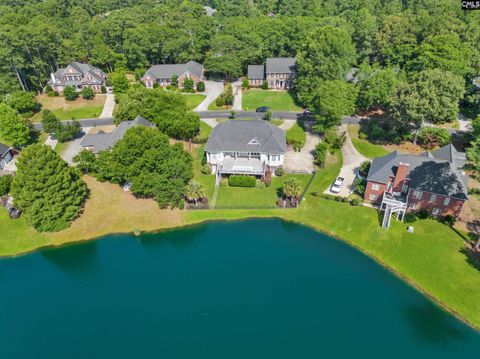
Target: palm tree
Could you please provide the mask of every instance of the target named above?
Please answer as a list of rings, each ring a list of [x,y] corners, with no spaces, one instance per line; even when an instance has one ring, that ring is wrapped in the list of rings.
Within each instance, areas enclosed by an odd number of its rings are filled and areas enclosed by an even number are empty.
[[[297,201],[302,192],[301,184],[300,183],[297,179],[293,178],[289,178],[284,181],[282,190],[284,195],[291,200],[292,204],[293,202],[296,208],[297,205]]]
[[[203,186],[198,182],[194,180],[191,180],[187,185],[186,189],[185,194],[186,199],[190,202],[194,202],[195,207],[197,205],[197,201],[203,199],[205,196],[205,190]]]

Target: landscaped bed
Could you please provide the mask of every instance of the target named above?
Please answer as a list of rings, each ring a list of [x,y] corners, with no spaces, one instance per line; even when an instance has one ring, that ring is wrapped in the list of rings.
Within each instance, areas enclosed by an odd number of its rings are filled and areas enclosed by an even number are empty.
[[[299,122],[295,122],[295,123],[291,128],[286,131],[286,140],[287,144],[295,146],[297,143],[300,148],[304,146],[306,141],[306,137],[305,130],[297,123]]]
[[[252,89],[242,91],[242,108],[245,110],[254,110],[259,107],[264,106],[269,106],[272,111],[301,111],[301,107],[295,104],[294,93],[287,91],[272,90]]]
[[[95,118],[100,116],[106,99],[106,95],[100,94],[96,94],[93,100],[86,100],[80,97],[73,101],[67,101],[63,96],[51,97],[44,95],[40,95],[35,98],[42,106],[42,110],[50,110],[61,120],[65,120],[89,118]],[[31,122],[40,122],[42,118],[41,111],[31,118]]]

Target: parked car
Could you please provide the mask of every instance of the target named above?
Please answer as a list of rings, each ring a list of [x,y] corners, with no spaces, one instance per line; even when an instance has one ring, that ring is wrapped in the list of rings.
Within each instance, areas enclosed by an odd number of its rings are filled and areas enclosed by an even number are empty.
[[[11,208],[8,208],[8,213],[10,218],[12,219],[16,219],[20,217],[21,213],[21,211],[13,207],[9,207]]]
[[[303,115],[306,116],[310,116],[312,114],[310,110],[308,109],[310,108],[305,108],[303,112]]]
[[[256,110],[256,112],[264,113],[270,110],[271,109],[267,106],[260,106],[262,107],[258,107]]]
[[[331,186],[330,191],[334,193],[339,193],[344,182],[344,178],[340,177],[339,176]]]

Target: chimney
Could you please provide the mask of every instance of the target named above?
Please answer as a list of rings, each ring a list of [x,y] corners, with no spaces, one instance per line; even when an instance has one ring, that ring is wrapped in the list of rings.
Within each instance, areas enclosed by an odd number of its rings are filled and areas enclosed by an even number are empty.
[[[396,192],[401,192],[403,184],[408,175],[409,171],[409,164],[404,162],[399,162],[398,167],[397,165],[397,170],[393,184],[393,191]]]

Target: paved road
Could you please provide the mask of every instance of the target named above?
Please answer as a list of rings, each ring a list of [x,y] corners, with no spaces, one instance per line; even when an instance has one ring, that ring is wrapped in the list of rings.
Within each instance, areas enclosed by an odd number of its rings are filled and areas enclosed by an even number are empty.
[[[208,110],[208,106],[223,92],[223,88],[224,88],[223,82],[219,81],[206,81],[205,84],[205,92],[206,98],[193,110],[196,111],[206,111]]]
[[[100,114],[99,118],[112,118],[113,116],[113,112],[115,104],[115,99],[114,94],[107,94],[106,96],[106,100],[101,114]]]

